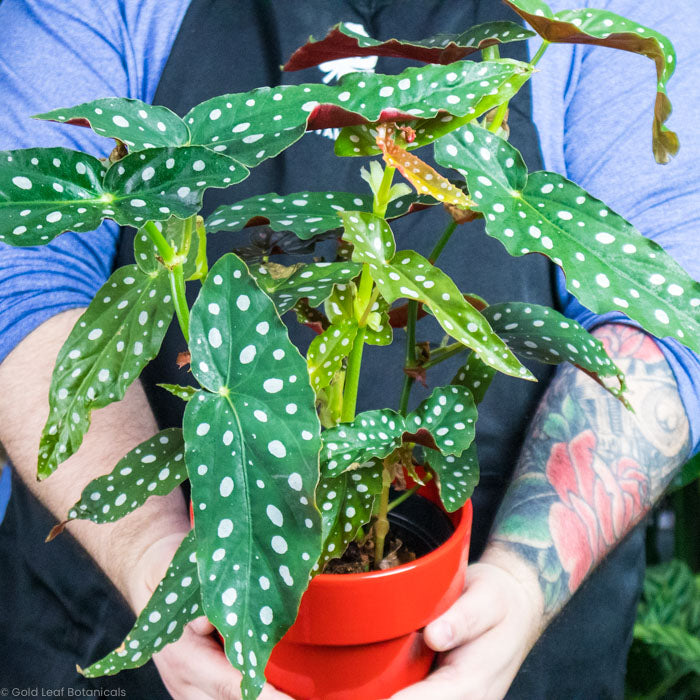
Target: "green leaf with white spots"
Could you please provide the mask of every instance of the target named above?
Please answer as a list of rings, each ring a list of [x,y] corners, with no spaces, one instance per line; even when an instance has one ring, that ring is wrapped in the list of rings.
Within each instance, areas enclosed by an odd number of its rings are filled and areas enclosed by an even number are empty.
[[[402,415],[390,409],[380,409],[359,413],[351,423],[342,423],[326,430],[322,433],[321,470],[322,478],[334,478],[349,470],[354,470],[375,458],[382,459],[390,454],[401,445],[403,433],[407,430],[405,420]]]
[[[310,306],[317,306],[330,296],[334,285],[349,281],[361,273],[361,266],[355,263],[347,262],[332,263],[322,262],[296,266],[295,268],[283,268],[280,272],[280,266],[264,265],[251,269],[251,273],[262,290],[272,298],[280,315],[292,308],[300,299],[307,298]]]
[[[439,451],[448,455],[460,455],[474,440],[477,411],[475,403],[470,391],[462,386],[451,385],[436,388],[428,398],[421,402],[419,406],[406,417],[407,430],[414,432],[422,429],[430,432]]]
[[[579,323],[548,307],[518,302],[509,302],[489,306],[482,312],[493,328],[514,352],[547,364],[558,364],[567,361],[585,371],[616,397],[621,396],[621,389],[624,385],[624,376],[621,371],[609,357],[602,343],[582,327]],[[607,386],[602,379],[606,377],[614,377],[619,380],[620,386]]]
[[[46,244],[65,230],[88,231],[97,228],[102,220],[107,215],[104,211],[112,197],[102,187],[105,165],[92,156],[63,148],[33,148],[29,149],[0,152],[0,241],[16,246],[32,246]]]
[[[468,61],[444,66],[447,70],[429,85],[452,87],[453,83],[460,86],[447,96],[448,105],[439,113],[431,111],[426,114],[412,112],[404,123],[414,130],[410,144],[397,134],[396,144],[409,151],[434,142],[444,135],[475,119],[501,104],[511,99],[531,76],[531,67],[527,64],[505,59],[494,60],[475,63]],[[343,128],[335,143],[335,154],[342,156],[367,156],[382,153],[376,144],[376,122]]]
[[[336,324],[341,322],[346,319],[354,318],[354,301],[356,297],[357,288],[354,282],[350,281],[346,284],[340,284],[336,285],[324,304],[324,310],[331,324]],[[361,265],[352,262],[353,265],[357,265],[358,275],[361,271]]]
[[[321,522],[313,500],[319,473],[320,428],[305,361],[289,339],[287,331],[268,296],[259,289],[243,262],[233,254],[226,254],[211,269],[192,309],[190,324],[191,371],[203,388],[186,405],[184,420],[187,465],[191,483],[200,579],[204,609],[223,637],[228,658],[244,675],[243,690],[257,695],[264,681],[263,671],[272,648],[294,621],[300,599],[321,549]]]
[[[483,361],[501,372],[521,378],[534,379],[529,371],[523,367],[506,345],[493,331],[484,317],[466,300],[455,284],[445,273],[414,251],[399,251],[391,258],[384,252],[392,250],[386,223],[381,218],[358,212],[347,212],[342,215],[345,227],[344,240],[354,243],[353,261],[369,264],[370,272],[385,300],[391,303],[402,297],[423,302],[447,333],[461,343],[477,352]]]
[[[192,243],[194,229],[192,218],[183,220],[173,216],[164,222],[156,221],[155,225],[179,256],[184,257],[183,264],[183,273],[186,280],[195,272],[197,248]],[[159,259],[160,254],[157,249],[143,229],[139,229],[134,239],[134,258],[141,270],[147,274],[156,273],[162,268],[163,264]]]
[[[456,168],[466,176],[470,193],[477,203],[477,210],[484,212],[487,233],[502,242],[510,254],[516,256],[534,252],[546,255],[564,270],[568,290],[596,314],[614,311],[623,312],[658,337],[671,336],[696,351],[700,351],[700,325],[697,312],[700,287],[658,244],[644,237],[627,221],[577,185],[555,173],[540,171],[529,175],[518,151],[499,137],[475,125],[469,125],[441,140],[435,147],[435,159],[444,166]]]
[[[476,406],[482,401],[496,373],[494,369],[482,362],[476,354],[472,352],[468,356],[464,366],[460,368],[450,384],[465,386],[471,392]]]
[[[110,97],[99,99],[68,108],[62,108],[33,116],[33,118],[90,127],[96,133],[102,136],[120,140],[128,146],[130,151],[134,151],[163,146],[180,146],[189,144],[190,133],[183,120],[166,107],[151,105],[135,99]]]
[[[244,166],[227,157],[200,146],[173,148],[154,148],[130,154],[107,169],[104,164],[92,156],[62,148],[34,149],[0,152],[0,241],[16,246],[43,245],[65,231],[88,231],[97,228],[104,218],[112,218],[121,225],[141,226],[148,220],[163,221],[174,215],[182,219],[190,217],[201,208],[203,192],[210,187],[225,188],[246,178],[249,172]]]
[[[298,140],[305,131],[380,121],[395,121],[399,118],[409,119],[428,119],[442,112],[474,119],[494,104],[489,92],[520,76],[530,75],[532,69],[528,64],[516,61],[503,60],[479,64],[483,70],[467,62],[446,66],[432,65],[407,69],[397,75],[359,73],[346,75],[338,85],[306,84],[257,89],[247,93],[219,96],[194,107],[184,118],[192,134],[192,142],[232,156],[238,161],[250,167],[278,154]],[[509,98],[499,94],[497,104]]]
[[[349,210],[372,211],[373,196],[341,192],[301,192],[283,196],[274,193],[249,198],[232,205],[221,206],[207,219],[206,226],[209,231],[225,231],[236,232],[248,226],[266,223],[275,231],[292,231],[304,241],[314,236],[341,227],[339,212]],[[432,198],[407,193],[390,202],[386,214],[387,219],[397,218],[415,210],[436,204]]]
[[[470,498],[479,480],[479,468],[477,456],[476,444],[472,443],[460,456],[449,454],[444,456],[440,451],[426,449],[424,452],[427,463],[436,476],[441,501],[448,512],[453,512],[464,505],[468,498]]]
[[[185,401],[188,401],[196,394],[197,390],[195,387],[164,383],[155,385],[166,390],[175,396]]]
[[[358,330],[357,322],[353,319],[347,319],[336,325],[332,325],[312,341],[307,352],[307,362],[311,387],[317,392],[329,385],[336,372],[341,369],[345,357],[347,357],[353,346],[353,342]]]
[[[371,345],[382,346],[386,346],[391,344],[393,340],[393,329],[390,322],[389,311],[389,305],[384,299],[379,297],[372,306],[365,329],[365,343]]]
[[[284,67],[285,71],[294,71],[314,66],[328,61],[359,56],[383,56],[403,58],[435,64],[448,64],[461,59],[488,46],[526,39],[535,34],[512,21],[495,21],[476,25],[459,34],[441,34],[417,41],[398,40],[394,38],[384,41],[380,41],[359,33],[343,23],[334,26],[322,40],[318,41],[311,39],[303,46],[297,49]]]
[[[202,615],[200,588],[198,579],[195,548],[196,542],[194,531],[191,531],[183,540],[175,554],[162,581],[158,585],[149,602],[139,615],[133,627],[120,647],[85,669],[77,668],[83,676],[90,678],[116,674],[123,670],[137,668],[143,665],[166,645],[176,641],[180,638],[187,623]]]
[[[244,180],[250,174],[247,168],[232,159],[201,146],[153,148],[130,154],[110,167],[104,178],[104,186],[110,194],[111,202],[102,212],[122,225],[141,226],[147,220],[162,221],[173,215],[181,219],[185,219],[197,213],[201,207],[203,194],[210,187],[225,188]]]
[[[314,568],[314,572],[321,572],[328,561],[337,557],[341,557],[348,545],[354,538],[359,528],[364,527],[371,520],[375,498],[382,491],[382,464],[375,464],[353,472],[321,479],[316,492],[318,505],[321,512],[323,533],[323,548],[317,564]]]
[[[563,10],[553,14],[548,7],[543,11],[544,3],[530,0],[504,0],[546,40],[553,43],[574,43],[609,47],[640,54],[648,57],[655,62],[657,81],[657,93],[654,107],[653,136],[653,148],[656,161],[662,163],[668,162],[677,152],[679,147],[678,136],[663,125],[671,113],[671,104],[666,92],[666,86],[675,69],[676,59],[674,47],[667,37],[652,29],[609,11],[587,7],[583,9]]]
[[[184,446],[181,428],[169,428],[142,443],[120,460],[111,473],[93,480],[83,489],[80,500],[68,511],[68,520],[79,519],[91,520],[96,523],[112,522],[123,517],[140,506],[152,495],[167,495],[183,482],[187,477],[184,458]]]
[[[157,354],[173,314],[168,276],[164,269],[158,274],[146,275],[134,264],[117,269],[102,287],[76,324],[59,352],[52,378],[49,396],[50,412],[42,433],[39,449],[38,476],[41,480],[48,476],[64,461],[77,451],[90,424],[91,411],[122,399],[127,389],[145,367]]]

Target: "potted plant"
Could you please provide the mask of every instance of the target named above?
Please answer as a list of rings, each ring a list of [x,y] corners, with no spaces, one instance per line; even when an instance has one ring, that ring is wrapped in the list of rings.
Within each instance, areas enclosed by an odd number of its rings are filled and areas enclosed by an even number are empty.
[[[187,345],[181,356],[192,385],[162,385],[186,405],[183,427],[164,430],[126,455],[110,473],[88,484],[67,518],[108,522],[124,516],[154,494],[166,494],[187,479],[191,485],[194,528],[183,541],[160,585],[121,647],[83,671],[91,677],[141,665],[204,612],[220,632],[228,658],[243,674],[243,695],[256,696],[266,678],[298,696],[370,697],[391,692],[427,673],[432,657],[414,633],[455,599],[462,586],[471,514],[468,500],[478,478],[474,433],[478,406],[496,371],[524,381],[535,378],[515,354],[547,363],[572,362],[624,402],[624,379],[597,339],[552,309],[520,301],[490,305],[470,290],[461,290],[435,263],[457,226],[478,217],[514,257],[537,251],[563,269],[570,292],[596,313],[621,309],[652,334],[672,337],[698,351],[697,284],[659,247],[598,200],[555,172],[528,173],[519,152],[508,143],[507,108],[550,43],[578,41],[648,54],[657,64],[658,91],[653,126],[654,153],[664,163],[678,148],[676,136],[662,125],[671,110],[664,89],[676,61],[667,38],[604,10],[575,10],[554,14],[539,0],[508,1],[544,40],[530,63],[499,58],[498,44],[535,35],[518,25],[500,22],[421,42],[377,41],[339,25],[322,41],[306,44],[290,59],[289,70],[357,54],[401,56],[428,62],[395,75],[349,75],[337,85],[292,85],[218,97],[198,105],[182,118],[165,108],[112,97],[39,115],[43,119],[86,126],[118,143],[107,160],[57,147],[0,153],[1,241],[15,245],[43,245],[66,230],[88,231],[107,218],[138,229],[134,247],[135,264],[116,269],[74,328],[57,359],[50,394],[50,414],[41,439],[38,476],[45,479],[82,444],[92,410],[118,400],[157,352],[174,315]],[[341,128],[335,147],[338,156],[380,156],[364,172],[370,194],[335,192],[266,193],[220,208],[204,220],[198,214],[206,188],[227,188],[246,178],[250,169],[295,143],[310,129]],[[356,413],[363,347],[392,343],[394,328],[405,328],[406,374],[399,406]],[[423,557],[419,537],[410,552],[399,547],[413,526],[390,535],[389,520],[420,487],[450,515],[455,530]],[[449,222],[428,257],[398,248],[388,221],[440,204],[450,212]],[[206,236],[221,230],[236,231],[265,220],[273,232],[251,247],[209,262]],[[456,377],[409,412],[410,389],[431,367],[460,353],[469,353]],[[269,258],[278,251],[307,252],[317,239],[340,237],[335,260],[281,266]],[[291,342],[280,316],[291,310],[318,331],[304,358]],[[416,344],[416,323],[429,313],[449,338],[437,348]],[[421,146],[432,152],[439,167],[458,171],[467,182],[452,181],[414,154]],[[312,608],[315,599],[346,615],[340,625]],[[370,643],[369,661],[357,664],[353,655],[361,642]],[[306,680],[298,671],[305,658],[322,666]],[[185,297],[186,283],[202,284],[191,308]],[[357,571],[346,575],[323,574],[329,564]],[[386,671],[387,659],[399,657],[409,668]],[[392,184],[397,169],[412,186]],[[372,635],[360,638],[368,615]],[[482,62],[461,60],[480,50]],[[439,582],[431,600],[426,581]],[[355,561],[341,559],[350,547]]]

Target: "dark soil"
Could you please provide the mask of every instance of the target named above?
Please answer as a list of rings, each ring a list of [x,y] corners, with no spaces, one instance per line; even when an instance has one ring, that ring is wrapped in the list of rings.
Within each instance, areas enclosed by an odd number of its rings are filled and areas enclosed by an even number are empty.
[[[366,537],[362,542],[352,541],[341,558],[329,559],[322,573],[338,574],[361,573],[376,570],[386,570],[415,560],[416,554],[402,542],[396,534],[390,531],[385,540],[384,550],[385,554],[378,567],[374,567],[374,543],[371,537]]]

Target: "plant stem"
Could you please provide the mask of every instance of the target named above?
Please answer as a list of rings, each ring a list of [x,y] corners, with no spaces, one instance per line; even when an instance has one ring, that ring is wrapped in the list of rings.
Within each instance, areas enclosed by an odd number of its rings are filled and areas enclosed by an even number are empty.
[[[394,508],[398,506],[419,490],[422,486],[420,484],[416,484],[411,488],[405,491],[395,499],[388,504],[387,512],[391,512]],[[424,485],[428,483],[434,478],[431,472],[427,472],[423,478]]]
[[[459,353],[467,349],[466,347],[460,343],[453,343],[443,348],[438,348],[431,356],[429,360],[423,363],[422,367],[426,369],[430,368]]]
[[[144,230],[157,249],[160,256],[166,266],[170,264],[175,256],[175,252],[166,240],[162,233],[157,227],[153,221],[148,221],[144,226]]]
[[[206,244],[206,231],[202,217],[197,217],[196,224],[196,228],[198,236],[198,247],[195,265],[195,272],[193,276],[194,279],[201,279],[203,283],[207,276],[208,272],[208,262]]]
[[[375,195],[373,206],[373,213],[377,216],[384,217],[389,203],[389,199],[393,178],[395,171],[395,167],[386,167],[384,171],[379,190]]]
[[[488,129],[491,133],[496,133],[502,124],[508,109],[509,101],[506,101],[499,106],[495,115],[491,123],[489,124]]]
[[[189,309],[186,298],[185,291],[185,284],[182,264],[178,264],[168,271],[174,303],[176,313],[180,327],[186,342],[189,343]]]
[[[500,53],[499,48],[497,43],[493,45],[489,46],[482,49],[482,60],[498,60],[500,57]]]
[[[530,59],[529,65],[533,67],[537,65],[542,56],[545,52],[550,44],[550,42],[544,40],[542,44],[537,51],[531,60]]]
[[[441,235],[428,257],[430,263],[434,264],[440,255],[450,239],[457,225],[456,221],[452,220],[447,226]]]
[[[389,502],[389,490],[392,480],[391,472],[387,467],[386,459],[385,461],[382,476],[383,487],[381,492],[379,509],[374,527],[375,539],[374,566],[377,569],[384,556],[384,545],[386,536],[389,530],[389,525],[387,517]]]

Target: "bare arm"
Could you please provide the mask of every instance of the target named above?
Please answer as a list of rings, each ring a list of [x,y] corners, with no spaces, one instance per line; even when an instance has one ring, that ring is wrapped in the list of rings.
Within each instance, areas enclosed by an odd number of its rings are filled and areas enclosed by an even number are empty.
[[[396,700],[412,700],[432,696],[445,700],[503,698],[525,657],[552,618],[566,604],[585,578],[650,509],[689,454],[689,425],[670,369],[654,341],[641,331],[622,325],[607,325],[595,332],[627,377],[633,414],[584,374],[570,365],[561,367],[544,396],[530,428],[513,480],[498,514],[490,542],[479,563],[469,566],[464,594],[450,610],[426,628],[425,637],[430,647],[447,652],[442,667],[425,681],[395,695]]]
[[[127,392],[123,400],[94,413],[91,427],[78,453],[62,464],[54,474],[42,483],[35,480],[39,437],[48,412],[48,396],[51,374],[58,351],[82,311],[76,310],[59,314],[43,324],[21,342],[0,365],[0,438],[21,478],[45,506],[60,520],[64,519],[69,508],[79,499],[82,489],[92,479],[110,471],[119,459],[141,442],[157,433],[157,426],[141,386],[137,381]],[[80,520],[69,523],[68,528],[108,576],[136,613],[143,608],[163,575],[172,556],[190,527],[186,504],[179,488],[167,496],[152,496],[142,507],[115,523],[98,525]],[[238,698],[240,676],[229,664],[216,641],[208,636],[213,630],[203,617],[190,624],[178,642],[167,647],[154,658],[167,688],[175,699]],[[287,697],[268,688],[264,696],[270,699]]]

